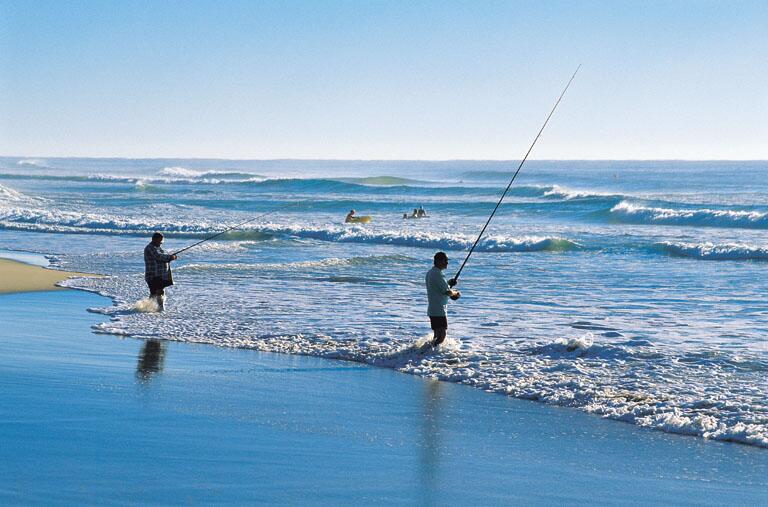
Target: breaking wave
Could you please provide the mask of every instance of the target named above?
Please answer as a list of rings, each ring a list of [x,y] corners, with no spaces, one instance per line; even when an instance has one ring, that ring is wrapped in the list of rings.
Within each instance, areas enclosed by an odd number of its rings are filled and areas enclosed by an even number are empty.
[[[201,180],[205,180],[226,182],[226,180],[243,181],[256,181],[266,179],[264,176],[248,173],[232,171],[216,170],[198,170],[175,166],[161,169],[158,173],[162,176],[168,176],[174,178],[178,178],[184,181]]]
[[[46,167],[46,161],[41,159],[23,159],[17,161],[16,164],[20,166],[33,167]]]
[[[0,200],[7,201],[17,202],[26,200],[25,196],[19,192],[13,189],[0,184]]]
[[[44,200],[40,198],[29,196],[17,191],[14,189],[0,184],[0,203],[27,204],[36,203]]]
[[[0,228],[29,231],[92,234],[145,235],[149,232],[162,231],[170,236],[191,238],[204,237],[220,231],[221,225],[199,221],[188,223],[152,222],[144,219],[113,215],[20,207],[0,208]],[[415,232],[396,230],[369,230],[364,227],[324,226],[315,227],[267,224],[266,225],[228,232],[222,235],[221,239],[238,241],[271,239],[276,236],[283,236],[332,242],[362,243],[455,250],[466,250],[471,246],[473,238],[462,234]],[[576,250],[582,248],[578,243],[561,237],[531,236],[497,236],[488,236],[481,240],[476,249],[487,252],[526,252],[545,251],[558,252]]]
[[[666,242],[655,243],[654,247],[662,252],[672,256],[690,258],[705,260],[737,260],[768,261],[768,247],[758,247],[742,244],[714,244],[710,242],[702,243]]]
[[[459,251],[470,248],[474,239],[462,234],[391,231],[370,231],[364,227],[324,227],[278,226],[268,225],[258,228],[261,232],[293,236],[302,238],[336,242],[369,243]],[[496,235],[498,236],[487,236],[478,243],[476,250],[488,252],[502,252],[565,251],[576,250],[582,248],[578,243],[561,237],[551,237],[529,236],[517,237]]]
[[[386,175],[370,177],[351,178],[347,177],[309,178],[269,178],[258,174],[218,170],[199,170],[182,167],[167,167],[152,175],[114,175],[97,173],[85,175],[37,174],[1,174],[6,179],[52,181],[61,181],[135,185],[137,189],[144,190],[154,185],[229,185],[246,186],[254,191],[277,192],[301,194],[346,193],[351,195],[362,194],[464,197],[468,195],[479,196],[494,200],[500,196],[500,189],[495,187],[449,184],[445,184]],[[509,196],[532,199],[572,201],[591,200],[605,201],[609,207],[627,196],[591,191],[576,190],[557,185],[525,185],[510,188]]]
[[[609,213],[612,221],[623,223],[661,225],[694,226],[763,229],[768,228],[768,213],[755,211],[704,209],[677,209],[639,206],[626,201],[622,201],[611,209]]]

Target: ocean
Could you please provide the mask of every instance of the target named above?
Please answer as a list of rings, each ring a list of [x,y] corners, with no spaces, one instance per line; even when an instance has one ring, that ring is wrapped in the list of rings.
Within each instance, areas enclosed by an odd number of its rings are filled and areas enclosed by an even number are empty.
[[[430,335],[423,278],[437,249],[449,253],[448,278],[457,269],[516,168],[515,161],[368,161],[30,158],[0,157],[0,248],[44,254],[55,268],[106,274],[105,278],[73,279],[67,285],[112,297],[114,305],[90,309],[109,318],[93,327],[96,333],[192,342],[350,360],[472,386],[485,391],[567,407],[653,429],[768,448],[768,277],[768,162],[598,161],[531,161],[526,164],[460,278],[461,299],[449,305],[448,341],[434,352],[418,348]],[[183,253],[174,264],[174,280],[164,314],[138,312],[136,303],[146,297],[142,251],[153,231],[164,232],[166,251],[175,251],[249,218],[255,221]],[[373,219],[367,224],[343,224],[350,208]],[[402,218],[422,205],[430,217],[416,220]]]

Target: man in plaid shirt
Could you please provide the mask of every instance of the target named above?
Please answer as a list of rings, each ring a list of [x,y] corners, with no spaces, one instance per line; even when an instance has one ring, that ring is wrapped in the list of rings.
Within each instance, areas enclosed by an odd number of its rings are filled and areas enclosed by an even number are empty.
[[[166,254],[161,245],[163,241],[163,236],[160,232],[155,232],[150,243],[144,248],[145,275],[145,279],[149,287],[150,293],[150,297],[155,299],[160,310],[164,310],[164,288],[173,285],[172,273],[170,267],[170,262],[176,260],[177,256],[173,254]]]

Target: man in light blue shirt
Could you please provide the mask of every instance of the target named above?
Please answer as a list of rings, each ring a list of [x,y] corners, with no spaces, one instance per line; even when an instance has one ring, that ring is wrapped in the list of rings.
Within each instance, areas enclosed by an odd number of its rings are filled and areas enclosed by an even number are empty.
[[[432,345],[436,346],[442,343],[445,339],[447,331],[447,315],[446,310],[448,299],[457,300],[460,296],[460,292],[456,290],[451,289],[443,274],[443,270],[447,268],[449,259],[444,252],[437,252],[434,256],[434,267],[429,270],[426,275],[426,285],[428,301],[428,314],[434,334]]]

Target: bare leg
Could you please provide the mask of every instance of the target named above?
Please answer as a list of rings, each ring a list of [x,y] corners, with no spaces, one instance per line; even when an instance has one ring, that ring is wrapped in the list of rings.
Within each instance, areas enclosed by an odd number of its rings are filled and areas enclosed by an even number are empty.
[[[439,328],[434,330],[434,338],[432,343],[433,347],[439,345],[445,340],[447,332],[447,328]]]
[[[155,300],[159,311],[164,311],[164,289],[160,289],[150,293],[150,298]]]

